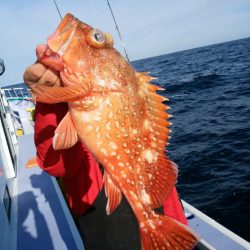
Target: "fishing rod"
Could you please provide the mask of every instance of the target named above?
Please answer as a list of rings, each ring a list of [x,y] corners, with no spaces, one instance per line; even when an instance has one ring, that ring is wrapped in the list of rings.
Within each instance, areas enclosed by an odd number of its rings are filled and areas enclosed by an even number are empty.
[[[53,0],[58,13],[62,21],[62,16],[58,6],[56,0]]]
[[[117,23],[113,12],[110,4],[109,0],[107,0],[107,3],[110,10],[111,14],[113,18],[113,20],[115,24],[115,26],[119,36],[121,44],[125,53],[125,56],[128,62],[129,62],[129,58],[127,52],[125,48],[125,44],[124,43],[119,29]]]

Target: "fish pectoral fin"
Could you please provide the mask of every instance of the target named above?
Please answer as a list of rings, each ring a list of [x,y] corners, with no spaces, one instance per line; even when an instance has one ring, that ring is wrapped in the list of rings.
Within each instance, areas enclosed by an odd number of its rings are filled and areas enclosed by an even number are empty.
[[[198,242],[200,238],[196,233],[186,226],[169,217],[162,215],[158,215],[151,218],[145,221],[139,223],[142,246],[142,249],[177,249],[181,250],[188,249],[192,250]]]
[[[119,188],[115,185],[107,172],[105,170],[104,175],[104,183],[105,193],[108,199],[107,203],[106,210],[107,215],[109,215],[117,208],[120,203],[122,198],[122,194]]]
[[[61,121],[55,131],[53,139],[53,148],[56,150],[65,149],[69,148],[73,146],[77,143],[78,139],[78,136],[71,118],[69,113],[69,111]]]
[[[87,85],[82,86],[59,87],[49,87],[44,85],[38,86],[32,88],[32,93],[36,101],[44,103],[48,103],[50,104],[64,102],[72,102],[78,99],[79,98],[89,95],[92,89],[92,85],[91,84]]]

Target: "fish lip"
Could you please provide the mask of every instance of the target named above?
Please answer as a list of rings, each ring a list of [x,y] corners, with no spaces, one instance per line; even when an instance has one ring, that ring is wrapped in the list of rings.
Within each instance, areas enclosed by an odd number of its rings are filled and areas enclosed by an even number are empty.
[[[66,14],[62,21],[59,25],[55,32],[48,37],[47,41],[47,45],[38,45],[36,49],[37,59],[37,61],[57,71],[63,71],[64,67],[63,60],[63,56],[73,38],[79,21],[73,16],[70,14]],[[60,36],[66,33],[66,37],[65,40],[60,40]],[[62,43],[59,41],[63,41]]]
[[[40,44],[36,47],[36,51],[37,59],[39,62],[44,56],[46,48],[46,45],[42,44]]]
[[[54,70],[59,72],[63,70],[64,68],[64,66],[58,53],[54,52],[50,49],[48,45],[40,44],[42,45],[38,45],[36,49],[37,61]]]
[[[50,49],[52,51],[62,56],[67,49],[71,42],[73,38],[78,25],[79,25],[79,20],[77,19],[72,15],[68,13],[69,14],[66,14],[57,28],[55,32],[50,35],[47,40],[47,45]]]

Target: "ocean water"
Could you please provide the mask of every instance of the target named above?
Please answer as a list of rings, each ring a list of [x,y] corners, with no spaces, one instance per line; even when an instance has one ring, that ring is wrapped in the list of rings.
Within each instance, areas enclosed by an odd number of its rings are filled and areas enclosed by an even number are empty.
[[[180,173],[177,186],[182,198],[234,232],[250,241],[250,115],[250,38],[229,42],[145,59],[133,62],[133,66],[139,71],[150,71],[152,75],[158,78],[155,82],[167,89],[162,94],[170,99],[168,103],[171,108],[170,112],[173,116],[172,133],[167,153],[173,161],[178,164]]]
[[[160,93],[169,98],[168,104],[172,108],[169,112],[173,115],[172,122],[172,133],[167,153],[173,161],[179,165],[179,177],[177,186],[182,198],[240,236],[250,241],[250,114],[250,38],[230,42],[159,56],[132,62],[133,66],[139,71],[150,71],[152,75],[158,78],[155,82],[166,89]],[[17,83],[16,87],[21,86]]]

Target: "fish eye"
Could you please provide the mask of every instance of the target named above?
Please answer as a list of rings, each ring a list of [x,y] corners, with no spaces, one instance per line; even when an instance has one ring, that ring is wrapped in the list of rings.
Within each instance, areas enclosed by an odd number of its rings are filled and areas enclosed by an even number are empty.
[[[95,29],[93,30],[91,30],[86,37],[86,41],[92,46],[98,48],[103,47],[106,43],[106,39],[105,35],[99,30]]]
[[[98,31],[96,31],[93,35],[96,41],[100,43],[103,43],[105,40],[105,36],[103,35],[104,34]]]

